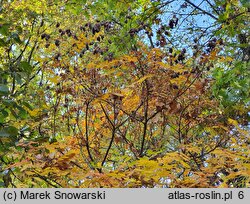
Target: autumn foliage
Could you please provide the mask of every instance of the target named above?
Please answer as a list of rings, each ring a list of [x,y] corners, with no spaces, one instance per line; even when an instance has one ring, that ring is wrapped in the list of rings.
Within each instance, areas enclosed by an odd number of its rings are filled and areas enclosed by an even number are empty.
[[[0,159],[0,186],[6,187],[170,187],[249,187],[250,178],[249,145],[249,74],[247,70],[249,63],[249,39],[242,19],[249,19],[249,8],[239,1],[217,2],[217,8],[214,2],[210,4],[212,11],[196,6],[197,11],[203,10],[202,17],[209,24],[206,30],[197,30],[194,25],[189,41],[184,41],[185,32],[178,28],[186,19],[180,14],[170,14],[167,19],[164,7],[175,8],[170,6],[173,1],[109,1],[82,1],[16,1],[1,4],[4,9],[0,13]],[[195,5],[190,1],[175,1],[181,2],[181,8],[188,13]],[[236,24],[240,28],[232,33],[229,26],[233,28]],[[231,51],[233,46],[239,50],[237,54]],[[235,16],[231,16],[231,11],[235,11]],[[112,6],[117,9],[111,13]],[[208,30],[214,26],[215,30]],[[203,38],[207,31],[207,38]],[[239,40],[234,42],[235,37]]]

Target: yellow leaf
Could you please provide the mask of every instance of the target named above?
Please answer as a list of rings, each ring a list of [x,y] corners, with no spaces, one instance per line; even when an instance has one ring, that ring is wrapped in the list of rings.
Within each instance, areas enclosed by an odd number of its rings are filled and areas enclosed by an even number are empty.
[[[171,66],[171,69],[175,71],[175,72],[179,72],[182,73],[187,70],[184,66],[180,64],[176,64],[175,66]]]
[[[35,174],[34,172],[30,171],[26,171],[25,174],[29,176],[31,176]]]
[[[142,169],[146,169],[148,170],[158,168],[158,164],[157,162],[153,160],[149,160],[148,158],[143,158],[139,160],[135,163],[139,166],[144,168]]]
[[[32,116],[37,116],[40,110],[41,109],[35,109],[31,111],[29,111],[29,114]]]
[[[216,59],[217,55],[217,50],[215,50],[211,52],[210,57],[209,55],[210,60],[212,60]]]
[[[130,62],[137,62],[138,61],[136,57],[130,56],[124,56],[124,59]]]
[[[229,124],[236,126],[238,126],[238,122],[236,120],[229,118],[228,119]]]
[[[144,81],[149,78],[153,77],[155,75],[150,74],[148,75],[147,75],[141,78],[137,81],[135,82],[131,85],[129,86],[134,86],[134,85],[142,83]]]
[[[95,68],[96,66],[96,64],[92,62],[90,62],[86,67],[86,68],[91,69]]]
[[[171,68],[170,64],[169,64],[162,62],[157,62],[157,66],[158,64],[160,68],[170,69]]]
[[[90,144],[91,149],[92,148],[95,148],[96,145],[92,143],[93,144]]]
[[[49,81],[55,83],[56,84],[60,81],[60,77],[59,76],[55,76],[55,77],[48,78]]]
[[[128,111],[132,110],[137,107],[140,101],[140,97],[133,92],[131,92],[135,94],[132,96],[130,95],[126,97],[123,101],[123,105],[126,110]]]
[[[226,57],[221,57],[219,60],[219,62],[229,62],[233,61],[233,58],[232,58],[228,56]]]
[[[185,82],[186,82],[187,78],[184,76],[181,75],[177,78],[171,79],[170,82],[175,84],[179,85]]]

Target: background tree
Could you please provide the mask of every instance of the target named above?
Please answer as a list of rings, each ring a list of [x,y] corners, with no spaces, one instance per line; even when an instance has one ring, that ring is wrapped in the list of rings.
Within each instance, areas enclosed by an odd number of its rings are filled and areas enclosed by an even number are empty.
[[[0,69],[1,79],[0,91],[1,101],[0,121],[2,186],[25,187],[243,187],[249,186],[249,73],[247,69],[249,64],[249,41],[248,37],[249,9],[246,1],[202,1],[198,2],[186,1],[102,1],[40,1],[22,1],[2,2],[0,36],[2,53]]]

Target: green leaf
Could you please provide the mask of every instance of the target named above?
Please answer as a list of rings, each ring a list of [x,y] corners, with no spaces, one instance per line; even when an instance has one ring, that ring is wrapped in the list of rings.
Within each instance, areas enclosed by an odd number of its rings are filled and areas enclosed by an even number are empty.
[[[7,85],[1,84],[0,85],[0,95],[8,95],[9,91],[9,89]]]
[[[26,107],[30,109],[28,110],[33,110],[33,107],[28,103],[24,101],[22,104]]]
[[[15,42],[19,43],[20,45],[22,42],[18,34],[16,33],[12,33],[11,38],[15,40]]]
[[[31,73],[33,68],[32,67],[28,62],[24,61],[20,63],[20,66],[21,70],[27,73]]]
[[[2,39],[0,39],[0,47],[6,46],[8,44]]]
[[[10,127],[7,127],[0,129],[0,137],[13,137],[17,136],[18,132],[18,129],[12,126],[8,126]]]
[[[16,81],[18,84],[22,84],[22,78],[20,74],[19,73],[15,73],[13,74],[15,77]]]
[[[4,110],[0,110],[2,111],[0,112],[4,117],[8,117],[8,112]]]
[[[8,118],[8,112],[4,110],[1,110],[0,113],[0,123],[4,123],[4,122],[6,118],[7,116]]]
[[[18,118],[19,116],[22,120],[23,119],[27,118],[28,115],[25,109],[24,110],[21,106],[17,106],[18,111],[19,109],[18,114]]]
[[[3,104],[6,106],[11,107],[16,106],[16,102],[12,100],[8,99],[4,100],[3,99]]]
[[[9,26],[11,25],[7,24],[2,24],[4,25],[0,25],[0,34],[5,35],[3,36],[7,36],[9,33],[8,29],[9,31]]]

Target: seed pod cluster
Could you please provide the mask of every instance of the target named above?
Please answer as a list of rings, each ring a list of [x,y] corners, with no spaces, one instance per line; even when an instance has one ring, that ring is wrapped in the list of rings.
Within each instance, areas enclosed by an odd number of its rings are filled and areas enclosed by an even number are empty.
[[[176,16],[175,14],[172,19],[169,20],[169,24],[168,25],[170,29],[172,29],[177,26],[179,20]]]
[[[44,32],[41,36],[41,39],[45,39],[47,42],[50,38],[50,35],[45,33]]]
[[[60,44],[60,41],[57,39],[55,40],[55,44],[58,48]]]
[[[216,46],[217,39],[215,38],[212,39],[207,43],[206,52],[209,53],[213,50],[214,50],[214,49]]]
[[[109,53],[107,49],[102,47],[102,46],[101,42],[104,40],[105,36],[104,34],[98,34],[102,31],[106,32],[110,32],[113,27],[113,22],[107,21],[101,21],[97,20],[94,22],[88,22],[78,27],[78,32],[82,32],[85,37],[87,38],[91,37],[96,36],[96,38],[90,42],[86,42],[81,51],[79,51],[78,55],[81,59],[87,51],[91,52],[95,55],[98,54],[106,56],[106,60],[110,60],[109,61],[113,59],[113,53]],[[61,43],[67,38],[73,38],[76,40],[72,43],[71,47],[76,47],[81,43],[76,41],[81,41],[82,39],[78,37],[77,36],[75,32],[70,28],[63,28],[62,24],[58,23],[54,24],[58,31],[59,35],[54,39],[53,38],[53,43],[56,47],[60,47]],[[41,39],[46,39],[47,42],[45,46],[47,48],[49,47],[51,42],[48,41],[51,37],[47,34],[45,33],[41,35]],[[60,60],[61,55],[59,52],[60,55],[56,54],[54,57],[55,60]],[[111,39],[107,39],[107,42],[111,44],[112,43]],[[63,37],[64,39],[61,38]]]

